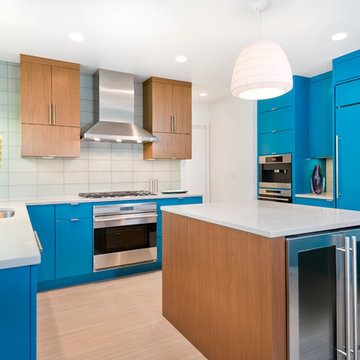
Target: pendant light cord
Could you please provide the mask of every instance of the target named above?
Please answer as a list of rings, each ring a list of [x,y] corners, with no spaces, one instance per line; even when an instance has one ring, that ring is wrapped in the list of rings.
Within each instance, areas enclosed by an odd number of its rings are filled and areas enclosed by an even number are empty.
[[[262,38],[262,12],[259,8],[257,11],[258,15],[257,17],[258,19],[258,40],[261,40]]]

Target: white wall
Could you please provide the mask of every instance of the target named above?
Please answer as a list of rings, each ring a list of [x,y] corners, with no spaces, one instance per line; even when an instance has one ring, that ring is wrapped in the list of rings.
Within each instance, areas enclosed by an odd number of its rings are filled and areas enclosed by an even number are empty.
[[[214,102],[209,105],[210,124],[210,190],[211,202],[226,201],[235,201],[241,199],[255,199],[256,190],[256,107],[254,102],[239,99],[230,96],[221,100]]]

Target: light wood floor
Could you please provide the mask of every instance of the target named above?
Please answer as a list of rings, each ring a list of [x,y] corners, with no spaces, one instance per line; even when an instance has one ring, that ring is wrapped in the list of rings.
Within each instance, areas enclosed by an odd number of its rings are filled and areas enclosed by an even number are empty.
[[[177,360],[202,360],[206,359],[161,315],[161,271],[149,273],[100,282],[43,292],[38,294],[38,360],[134,360]]]

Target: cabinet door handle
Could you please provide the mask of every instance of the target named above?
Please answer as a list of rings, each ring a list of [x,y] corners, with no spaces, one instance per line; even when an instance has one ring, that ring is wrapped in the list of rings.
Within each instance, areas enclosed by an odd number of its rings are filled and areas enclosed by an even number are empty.
[[[56,117],[56,113],[55,102],[53,105],[53,125],[57,124],[55,123]]]
[[[39,249],[40,253],[43,252],[43,248],[39,239],[38,235],[36,231],[34,231],[35,238]]]
[[[78,222],[79,221],[78,217],[77,219],[72,219],[69,221],[74,222]]]
[[[353,293],[352,291],[353,297],[353,351],[354,355],[353,359],[358,360],[358,327],[357,300],[358,302],[357,295],[357,240],[356,236],[352,236],[351,240],[352,242],[352,279]]]
[[[275,111],[277,109],[275,107],[271,109],[271,111]]]
[[[49,125],[53,124],[52,123],[52,105],[53,104],[49,103]]]
[[[176,115],[174,115],[174,131],[176,134],[176,126],[177,128],[176,123]]]
[[[270,132],[275,133],[277,132],[277,130],[273,130]]]

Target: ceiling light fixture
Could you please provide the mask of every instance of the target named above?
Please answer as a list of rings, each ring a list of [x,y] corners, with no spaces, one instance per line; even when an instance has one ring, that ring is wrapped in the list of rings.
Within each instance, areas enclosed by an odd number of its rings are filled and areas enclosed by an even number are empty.
[[[183,55],[180,55],[175,57],[175,61],[179,63],[184,63],[188,61],[187,57]]]
[[[234,96],[244,99],[255,100],[266,99],[276,97],[284,94],[292,89],[293,85],[292,71],[286,55],[280,45],[273,40],[261,40],[261,15],[270,5],[270,0],[252,0],[252,8],[258,15],[259,26],[258,24],[259,38],[260,39],[247,43],[240,53],[233,71],[231,86],[231,91]]]
[[[208,94],[204,92],[203,92],[199,94],[200,97],[204,97],[208,96]]]
[[[70,32],[69,34],[69,38],[73,41],[77,42],[81,42],[84,41],[84,35],[78,32]]]
[[[340,32],[336,33],[331,36],[331,40],[336,41],[340,41],[346,39],[348,37],[348,33],[346,32]]]

